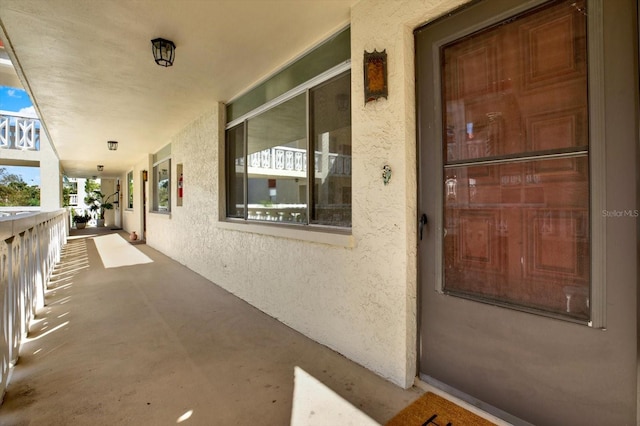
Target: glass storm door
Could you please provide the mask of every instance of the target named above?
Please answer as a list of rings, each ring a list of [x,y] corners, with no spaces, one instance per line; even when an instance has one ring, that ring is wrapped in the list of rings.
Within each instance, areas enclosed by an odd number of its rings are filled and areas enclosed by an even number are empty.
[[[556,402],[561,399],[574,408],[584,404],[572,397],[581,393],[578,364],[592,362],[584,346],[566,344],[577,336],[591,331],[594,300],[592,282],[592,161],[588,51],[589,14],[598,15],[587,0],[514,2],[509,0],[493,0],[475,3],[415,31],[419,166],[419,210],[428,217],[419,245],[420,302],[419,368],[422,379],[460,394],[473,401],[482,401],[535,423],[549,415],[532,413],[532,403],[563,410]],[[549,354],[567,366],[550,375],[547,363]]]
[[[442,124],[442,163],[443,195],[439,201],[443,205],[442,290],[447,293],[520,309],[533,310],[584,321],[589,321],[589,198],[586,54],[586,18],[577,10],[562,3],[521,15],[516,18],[451,41],[440,48]]]

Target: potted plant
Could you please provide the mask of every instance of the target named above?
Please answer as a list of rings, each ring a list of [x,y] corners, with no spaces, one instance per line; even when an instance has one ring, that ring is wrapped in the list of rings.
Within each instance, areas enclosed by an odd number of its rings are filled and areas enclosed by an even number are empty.
[[[91,194],[85,197],[85,204],[89,205],[89,209],[93,212],[98,212],[97,226],[104,226],[104,218],[105,210],[113,209],[113,204],[108,200],[113,194],[109,196],[105,196],[102,192],[98,190],[94,190]]]
[[[81,216],[74,211],[74,213],[72,219],[77,229],[84,229],[91,218],[86,212],[83,212]]]

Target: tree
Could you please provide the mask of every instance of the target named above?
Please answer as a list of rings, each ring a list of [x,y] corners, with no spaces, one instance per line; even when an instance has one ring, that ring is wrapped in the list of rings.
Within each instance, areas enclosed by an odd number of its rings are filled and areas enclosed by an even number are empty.
[[[70,206],[70,201],[72,188],[68,186],[63,186],[63,207],[67,207]]]
[[[0,185],[8,185],[13,182],[23,182],[23,180],[21,176],[16,174],[12,174],[7,172],[6,168],[0,168]]]
[[[67,207],[70,206],[70,198],[73,188],[73,187],[69,179],[66,175],[63,175],[62,193],[63,203],[63,207]]]
[[[98,212],[100,219],[104,219],[105,210],[109,210],[113,208],[113,204],[109,200],[111,196],[106,196],[99,190],[94,190],[93,192],[86,196],[84,201],[89,207],[91,211]]]
[[[101,187],[101,184],[97,182],[93,179],[86,179],[85,184],[85,193],[87,194],[91,194],[96,191],[100,191]]]
[[[7,172],[6,168],[0,168],[0,206],[22,207],[23,206],[40,206],[40,188],[35,185],[30,186],[25,183],[20,175],[9,173]]]

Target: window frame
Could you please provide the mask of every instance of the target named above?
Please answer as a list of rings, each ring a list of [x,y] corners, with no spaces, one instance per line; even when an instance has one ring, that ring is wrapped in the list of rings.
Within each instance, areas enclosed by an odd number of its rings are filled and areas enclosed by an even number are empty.
[[[587,52],[588,134],[589,193],[590,263],[590,294],[589,299],[590,315],[587,321],[577,320],[567,317],[511,304],[499,304],[474,298],[475,301],[497,305],[516,311],[527,312],[564,321],[587,325],[588,327],[606,329],[606,264],[597,260],[606,258],[606,217],[602,212],[606,212],[606,178],[604,76],[604,39],[603,6],[601,1],[593,0],[585,0],[588,12],[586,16]],[[439,40],[433,47],[437,51],[450,42],[526,11],[551,2],[551,0],[532,0],[511,8],[506,12],[493,15],[486,20]],[[440,294],[449,294],[444,290],[443,252],[443,240],[437,237],[435,244],[435,269],[434,290]],[[434,218],[435,228],[443,233],[444,227],[444,177],[438,176],[439,181],[434,183],[437,189],[438,207]],[[436,115],[442,116],[441,79],[440,67],[437,59],[434,63],[434,78],[437,83],[433,101]],[[441,167],[444,157],[442,144],[438,143],[434,155],[441,159]],[[436,133],[443,134],[442,123],[436,119]]]
[[[133,210],[134,208],[134,185],[133,170],[132,170],[128,172],[127,173],[127,210]]]
[[[313,155],[308,155],[316,146],[311,140],[310,105],[310,91],[344,75],[351,75],[351,60],[347,60],[314,77],[271,100],[227,123],[224,130],[224,145],[223,152],[225,165],[229,165],[227,145],[227,132],[243,125],[243,154],[244,158],[243,189],[244,217],[228,216],[229,201],[228,196],[223,197],[224,205],[220,211],[224,212],[223,221],[229,222],[278,226],[298,227],[304,229],[320,229],[340,233],[351,233],[352,223],[348,226],[335,226],[311,223],[310,215],[312,211],[313,193],[312,183],[315,179],[314,172]],[[249,120],[262,114],[302,94],[305,96],[306,135],[307,169],[307,178],[308,182],[306,191],[307,203],[307,221],[303,223],[270,222],[248,218],[248,169],[247,154],[248,132],[247,124]],[[227,169],[223,175],[225,194],[228,190],[228,185],[231,171]],[[351,111],[351,102],[348,110]]]
[[[151,208],[151,213],[164,214],[171,214],[171,209],[172,195],[171,197],[172,172],[171,168],[172,166],[171,162],[172,158],[171,156],[167,156],[153,163],[152,168],[152,180],[153,196]],[[167,205],[167,210],[160,210],[159,201],[159,196],[157,174],[157,167],[164,162],[168,162],[168,179],[167,192],[168,196]]]

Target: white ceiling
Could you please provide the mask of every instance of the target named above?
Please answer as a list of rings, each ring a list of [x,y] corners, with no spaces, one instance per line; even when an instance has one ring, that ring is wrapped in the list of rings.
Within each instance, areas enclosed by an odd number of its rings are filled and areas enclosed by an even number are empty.
[[[47,129],[67,175],[71,177],[112,177],[127,172],[131,166],[168,143],[173,135],[218,102],[232,99],[308,49],[348,25],[351,7],[357,0],[0,0],[0,34],[21,78]],[[156,65],[152,57],[150,40],[157,37],[172,40],[176,45],[175,66],[166,68]],[[107,140],[118,140],[118,151],[107,150]],[[104,173],[96,172],[97,164],[104,164]]]

